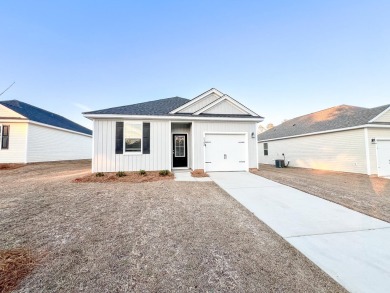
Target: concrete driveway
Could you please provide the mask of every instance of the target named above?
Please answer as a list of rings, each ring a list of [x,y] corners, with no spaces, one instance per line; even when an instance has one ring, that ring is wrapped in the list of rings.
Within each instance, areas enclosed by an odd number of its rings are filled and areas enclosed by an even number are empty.
[[[352,292],[390,292],[390,224],[386,222],[365,215],[331,202],[247,172],[214,172],[209,174],[212,180],[274,230],[348,290]]]

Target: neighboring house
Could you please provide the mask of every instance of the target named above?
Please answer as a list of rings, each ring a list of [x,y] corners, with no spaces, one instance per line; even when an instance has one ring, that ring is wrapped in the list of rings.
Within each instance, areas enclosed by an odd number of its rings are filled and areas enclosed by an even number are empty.
[[[316,169],[340,171],[382,176],[390,176],[390,104],[374,108],[365,108],[346,105],[342,105],[289,120],[263,133],[258,135],[259,147],[259,164],[274,164],[274,159],[283,159],[284,153],[286,160],[290,162],[290,166]]]
[[[193,169],[202,169],[206,171],[239,171],[257,167],[257,143],[256,139],[257,123],[263,121],[262,117],[229,96],[215,89],[211,89],[191,100],[178,97],[164,99],[131,105],[84,113],[85,117],[93,120],[93,139],[94,143],[92,165],[92,172],[135,171],[142,170],[171,170],[176,168]]]
[[[63,117],[17,100],[12,100],[8,101],[0,101],[0,163],[24,163],[65,160],[90,159],[92,151],[92,131]]]

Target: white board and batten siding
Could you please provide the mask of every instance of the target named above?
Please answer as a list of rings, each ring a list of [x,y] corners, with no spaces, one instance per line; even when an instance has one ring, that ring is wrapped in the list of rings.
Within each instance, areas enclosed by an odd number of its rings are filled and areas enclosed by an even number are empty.
[[[258,148],[259,164],[274,164],[276,159],[283,159],[282,153],[285,154],[286,161],[290,161],[290,166],[294,167],[309,168],[325,170],[348,172],[367,174],[367,166],[365,140],[365,136],[364,129],[350,130],[292,138],[270,141],[265,141],[268,145],[268,156],[264,156],[264,142],[260,142]]]
[[[230,133],[241,133],[245,134],[248,140],[247,145],[248,159],[248,168],[257,168],[257,154],[256,156],[257,148],[257,143],[256,138],[251,137],[252,133],[256,133],[256,123],[250,122],[229,122],[225,121],[221,122],[213,121],[193,121],[192,128],[194,140],[194,149],[193,153],[194,161],[194,165],[193,169],[205,169],[205,152],[204,139],[206,134],[219,133],[229,134]]]
[[[142,154],[138,155],[128,154],[115,154],[116,122],[119,120],[110,120],[94,119],[93,149],[93,161],[92,172],[110,172],[147,170],[145,171],[158,170],[171,170],[170,154],[171,126],[170,121],[160,121],[156,120],[150,121],[141,121],[144,122],[150,122],[150,154]]]
[[[10,126],[9,135],[9,145],[8,149],[0,149],[0,163],[27,163],[26,152],[27,147],[27,143],[28,123],[26,122],[0,122],[0,124],[8,125]]]
[[[27,141],[28,146],[27,149],[27,163],[38,162],[68,160],[91,159],[92,155],[92,145],[91,147],[92,140],[90,136],[75,133],[64,130],[29,123]],[[12,128],[11,131],[15,131]]]

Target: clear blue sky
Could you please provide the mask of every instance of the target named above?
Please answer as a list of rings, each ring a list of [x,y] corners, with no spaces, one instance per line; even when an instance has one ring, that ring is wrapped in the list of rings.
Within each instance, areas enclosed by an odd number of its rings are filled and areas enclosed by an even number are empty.
[[[213,87],[232,96],[266,118],[265,123],[279,124],[282,120],[340,104],[348,104],[371,107],[390,103],[390,1],[329,0],[311,1],[199,1],[38,1],[1,0],[0,8],[0,92],[15,80],[15,85],[0,98],[1,100],[18,99],[60,114],[90,127],[90,122],[81,115],[82,111],[123,105],[175,96],[191,98]]]

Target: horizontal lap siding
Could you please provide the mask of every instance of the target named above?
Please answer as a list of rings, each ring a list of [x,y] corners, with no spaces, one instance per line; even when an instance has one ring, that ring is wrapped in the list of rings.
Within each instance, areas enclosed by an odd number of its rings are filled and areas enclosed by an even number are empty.
[[[150,122],[150,154],[134,155],[115,154],[115,134],[116,120],[94,120],[94,139],[93,172],[106,172],[129,171],[138,171],[142,169],[148,171],[170,169],[170,123],[167,121],[143,121],[146,122]]]
[[[352,130],[294,138],[285,139],[273,141],[268,141],[268,156],[264,156],[263,147],[263,143],[259,143],[258,149],[259,153],[258,155],[260,164],[274,164],[275,159],[283,159],[282,152],[286,157],[286,161],[290,161],[290,166],[297,167],[359,173],[367,173],[365,144],[364,131],[362,128],[357,130]]]
[[[250,122],[216,122],[212,121],[200,122],[195,121],[192,126],[192,130],[194,134],[194,169],[204,169],[204,132],[243,132],[247,133],[248,139],[249,168],[257,168],[257,153],[256,139],[251,137],[251,132],[256,133],[256,123]]]
[[[6,125],[10,125],[9,134],[9,149],[0,149],[0,163],[26,163],[26,144],[28,127],[28,123],[16,123],[0,122],[0,124]]]
[[[390,129],[378,128],[368,128],[368,140],[369,154],[371,169],[371,174],[378,174],[377,165],[377,152],[376,147],[377,149],[377,144],[375,144],[371,143],[371,139],[376,138],[383,139],[385,138],[390,139]]]
[[[92,155],[92,138],[84,135],[77,134],[42,126],[36,125],[30,123],[28,130],[28,138],[27,163],[36,162],[54,161],[67,160],[91,159]]]

